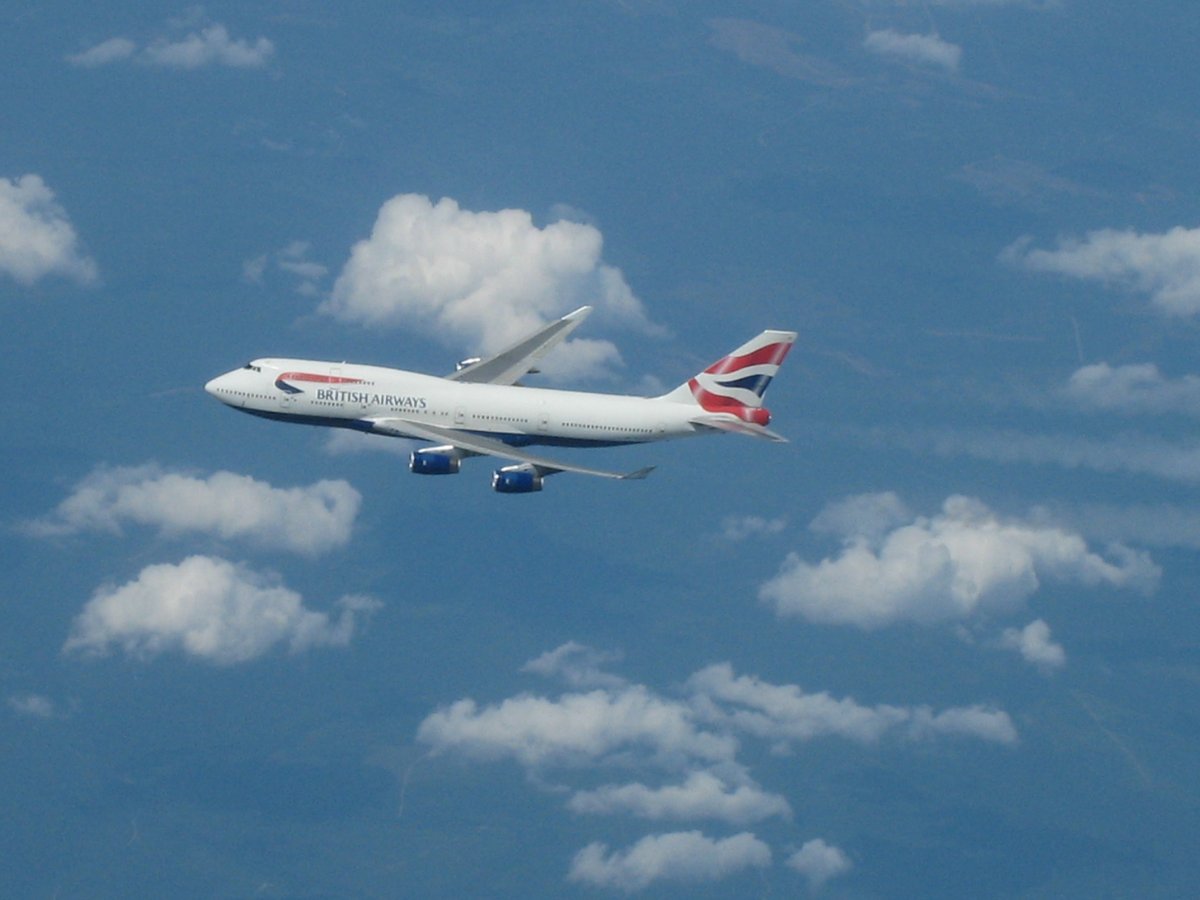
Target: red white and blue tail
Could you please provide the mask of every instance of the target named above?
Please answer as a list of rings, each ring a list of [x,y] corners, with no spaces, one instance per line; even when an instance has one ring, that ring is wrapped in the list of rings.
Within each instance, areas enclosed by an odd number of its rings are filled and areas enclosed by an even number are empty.
[[[714,363],[662,398],[667,401],[693,404],[701,410],[691,419],[695,424],[777,440],[784,439],[766,429],[771,414],[763,405],[763,395],[798,336],[795,332],[767,330]]]

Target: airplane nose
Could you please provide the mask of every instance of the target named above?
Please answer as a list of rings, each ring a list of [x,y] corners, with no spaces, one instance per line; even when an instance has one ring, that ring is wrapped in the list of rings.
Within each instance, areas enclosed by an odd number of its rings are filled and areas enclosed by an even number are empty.
[[[205,391],[210,395],[223,402],[227,399],[223,395],[223,391],[227,389],[228,379],[226,375],[222,375],[208,381],[204,386]]]

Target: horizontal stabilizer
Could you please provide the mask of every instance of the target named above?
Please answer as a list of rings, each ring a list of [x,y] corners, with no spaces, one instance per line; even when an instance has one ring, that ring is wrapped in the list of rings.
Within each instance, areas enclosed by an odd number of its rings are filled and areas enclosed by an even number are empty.
[[[694,424],[717,430],[747,435],[776,442],[787,442],[787,438],[762,426],[739,419],[729,414],[713,414],[692,417],[689,421]]]

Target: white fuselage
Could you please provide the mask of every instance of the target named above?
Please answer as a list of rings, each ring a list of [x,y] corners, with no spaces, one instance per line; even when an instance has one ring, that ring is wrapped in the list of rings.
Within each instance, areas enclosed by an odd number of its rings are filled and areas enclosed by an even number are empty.
[[[489,436],[510,445],[599,446],[646,442],[694,435],[703,431],[687,420],[697,412],[693,406],[661,399],[481,383],[466,383],[402,370],[357,364],[269,358],[256,360],[210,381],[205,389],[224,404],[256,415],[300,423],[371,430],[373,419],[400,419]]]

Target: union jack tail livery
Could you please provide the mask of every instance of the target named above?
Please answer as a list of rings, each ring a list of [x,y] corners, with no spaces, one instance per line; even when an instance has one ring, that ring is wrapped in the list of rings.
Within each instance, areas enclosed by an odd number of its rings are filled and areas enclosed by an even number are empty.
[[[765,427],[770,421],[770,412],[763,405],[763,395],[798,336],[795,332],[767,330],[714,363],[679,387],[660,398],[667,401],[693,404],[701,410],[690,420],[694,424],[719,430],[739,432],[778,441],[786,440]]]

